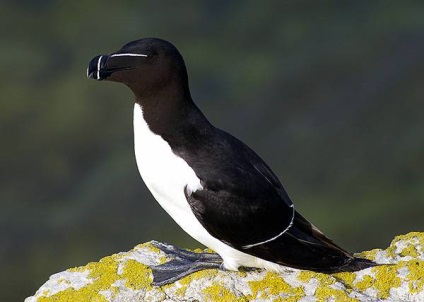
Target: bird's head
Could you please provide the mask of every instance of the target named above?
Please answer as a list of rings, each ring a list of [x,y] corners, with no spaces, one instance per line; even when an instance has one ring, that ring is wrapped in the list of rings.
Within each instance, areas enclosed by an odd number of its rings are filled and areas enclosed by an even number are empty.
[[[133,92],[136,96],[141,98],[157,94],[161,91],[180,89],[184,90],[183,93],[188,93],[188,86],[187,73],[184,61],[181,55],[175,46],[168,42],[157,38],[146,38],[127,43],[119,50],[109,55],[99,55],[93,58],[90,62],[87,69],[87,77],[99,80],[107,80],[126,84]]]

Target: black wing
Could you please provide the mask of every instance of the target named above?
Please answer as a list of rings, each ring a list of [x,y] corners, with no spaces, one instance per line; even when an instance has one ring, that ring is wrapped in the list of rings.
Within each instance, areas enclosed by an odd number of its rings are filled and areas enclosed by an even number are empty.
[[[223,131],[216,129],[214,137],[204,141],[191,150],[196,150],[196,154],[179,153],[175,151],[179,156],[183,157],[194,170],[196,174],[200,179],[203,189],[189,194],[186,190],[186,197],[196,217],[211,235],[238,249],[250,245],[265,241],[277,236],[287,229],[293,220],[294,212],[292,203],[278,179],[262,159],[247,146],[240,141]]]
[[[217,129],[214,139],[197,141],[196,148],[189,148],[196,151],[195,155],[182,152],[175,152],[186,160],[201,180],[203,189],[191,193],[185,190],[187,200],[195,216],[211,235],[236,249],[272,262],[292,267],[330,273],[342,271],[353,271],[366,268],[376,264],[364,259],[356,258],[333,242],[298,213],[294,209],[291,201],[277,177],[260,157],[240,141],[223,131]]]

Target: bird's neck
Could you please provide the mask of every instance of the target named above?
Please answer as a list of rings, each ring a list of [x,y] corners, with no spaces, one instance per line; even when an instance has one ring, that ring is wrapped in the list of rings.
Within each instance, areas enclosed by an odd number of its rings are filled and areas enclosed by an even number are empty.
[[[180,92],[171,89],[167,91],[163,89],[156,94],[141,96],[143,97],[136,97],[136,102],[141,106],[143,113],[143,117],[151,131],[160,136],[170,143],[182,141],[186,141],[194,137],[198,137],[210,132],[211,125],[203,114],[194,103],[191,98],[190,93]]]

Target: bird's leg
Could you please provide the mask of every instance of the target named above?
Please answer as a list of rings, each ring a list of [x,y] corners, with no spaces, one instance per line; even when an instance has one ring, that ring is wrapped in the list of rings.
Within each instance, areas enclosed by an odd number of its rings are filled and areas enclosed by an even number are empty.
[[[218,254],[212,253],[196,253],[180,249],[174,246],[168,244],[152,241],[152,245],[160,250],[173,259],[163,264],[151,267],[153,276],[153,280],[152,285],[156,286],[160,286],[174,282],[194,272],[206,269],[222,268],[223,260]]]

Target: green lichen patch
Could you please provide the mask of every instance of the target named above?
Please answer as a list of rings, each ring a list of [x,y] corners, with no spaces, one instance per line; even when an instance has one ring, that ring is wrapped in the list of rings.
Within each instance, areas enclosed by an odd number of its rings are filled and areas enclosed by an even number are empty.
[[[287,283],[276,273],[271,272],[267,272],[262,280],[254,281],[249,281],[248,284],[253,295],[247,297],[253,299],[270,299],[271,297],[275,297],[275,300],[279,296],[285,299],[283,301],[296,301],[305,295],[302,287],[292,287]]]

